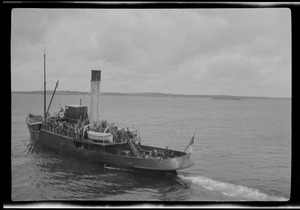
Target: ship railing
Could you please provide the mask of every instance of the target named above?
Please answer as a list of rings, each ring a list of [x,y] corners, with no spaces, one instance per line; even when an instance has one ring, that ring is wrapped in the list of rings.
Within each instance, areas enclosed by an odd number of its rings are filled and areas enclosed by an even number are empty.
[[[50,123],[51,122],[47,122],[42,124],[42,129],[43,129],[50,132],[64,136],[71,137],[69,138],[81,139],[82,141],[83,137],[83,132],[79,129],[73,130],[75,129],[68,130],[70,129],[60,128],[59,126],[55,126]]]

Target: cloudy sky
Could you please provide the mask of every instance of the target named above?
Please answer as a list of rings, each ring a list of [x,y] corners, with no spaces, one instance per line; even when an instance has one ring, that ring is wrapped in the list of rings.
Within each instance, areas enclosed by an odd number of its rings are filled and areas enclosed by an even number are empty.
[[[46,47],[47,59],[47,88],[53,91],[56,81],[60,81],[59,90],[90,91],[90,72],[93,68],[102,70],[102,82],[101,87],[103,92],[153,92],[187,94],[202,94],[250,96],[291,97],[291,14],[288,8],[263,8],[261,9],[108,9],[14,9],[12,13],[11,48],[11,85],[12,91],[43,90],[43,54]]]

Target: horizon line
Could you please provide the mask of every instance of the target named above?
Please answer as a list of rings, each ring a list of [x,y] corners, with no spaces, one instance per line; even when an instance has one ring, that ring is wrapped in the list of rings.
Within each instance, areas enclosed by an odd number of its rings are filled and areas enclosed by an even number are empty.
[[[261,98],[280,99],[291,99],[291,97],[268,96],[249,96],[241,95],[221,94],[189,94],[183,93],[185,94],[179,93],[173,93],[153,92],[102,92],[100,93],[108,94],[131,95],[142,96],[142,95],[146,96],[150,94],[152,94],[152,96],[157,96],[159,95],[167,97],[167,96],[180,97],[185,97],[183,96],[192,97],[214,97],[243,98]],[[58,90],[60,91],[56,91],[56,93],[60,93],[67,92],[71,94],[87,94],[91,93],[88,91],[84,91],[66,90]],[[19,91],[13,90],[15,91],[11,91],[11,93],[43,93],[43,90],[29,90],[27,91],[23,90]],[[47,93],[52,92],[54,92],[51,90],[47,90]]]

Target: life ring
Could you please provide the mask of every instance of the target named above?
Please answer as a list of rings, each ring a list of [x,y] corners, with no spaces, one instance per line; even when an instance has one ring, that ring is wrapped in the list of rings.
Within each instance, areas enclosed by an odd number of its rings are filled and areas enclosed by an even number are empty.
[[[62,118],[64,117],[64,112],[59,112],[59,117]]]

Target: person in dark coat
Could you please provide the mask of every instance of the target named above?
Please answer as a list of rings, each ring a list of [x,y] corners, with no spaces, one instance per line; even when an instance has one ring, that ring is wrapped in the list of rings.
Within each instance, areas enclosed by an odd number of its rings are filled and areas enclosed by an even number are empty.
[[[167,158],[165,159],[169,158],[169,151],[167,146],[166,148],[164,157]]]

